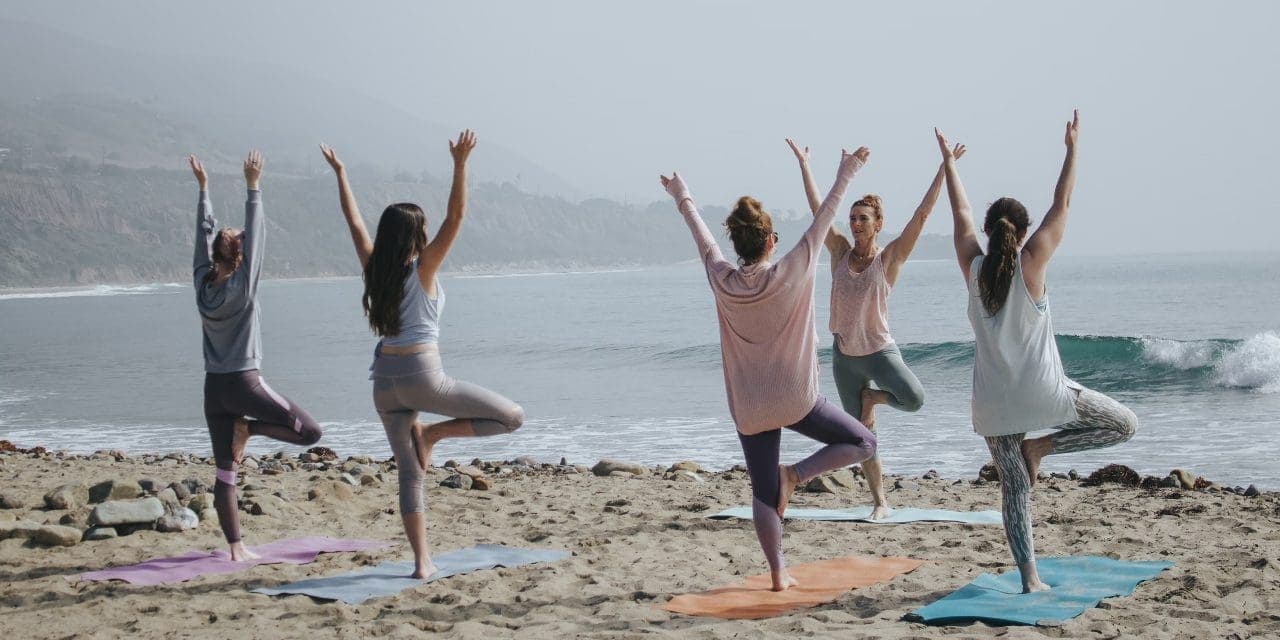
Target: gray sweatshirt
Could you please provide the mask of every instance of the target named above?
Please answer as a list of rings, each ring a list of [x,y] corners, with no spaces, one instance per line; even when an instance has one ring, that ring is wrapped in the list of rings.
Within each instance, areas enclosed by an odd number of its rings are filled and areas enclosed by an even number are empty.
[[[259,320],[256,296],[261,270],[261,260],[264,231],[260,190],[248,190],[247,195],[244,231],[241,247],[243,258],[237,270],[220,284],[207,283],[206,278],[212,268],[212,244],[217,228],[207,191],[199,192],[193,271],[193,283],[196,290],[196,304],[202,320],[205,369],[207,373],[230,373],[261,368],[261,348]]]

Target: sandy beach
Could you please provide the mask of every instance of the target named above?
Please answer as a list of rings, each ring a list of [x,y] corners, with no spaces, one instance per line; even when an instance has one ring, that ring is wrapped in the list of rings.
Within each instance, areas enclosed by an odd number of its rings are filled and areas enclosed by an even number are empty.
[[[790,565],[851,554],[908,556],[926,561],[921,568],[883,584],[846,593],[834,603],[763,621],[731,621],[674,615],[656,608],[673,595],[715,587],[766,570],[750,521],[711,521],[705,515],[745,502],[748,490],[744,472],[702,472],[679,480],[652,472],[643,477],[598,477],[581,465],[482,463],[488,490],[440,487],[455,469],[433,467],[428,479],[428,536],[434,554],[480,542],[565,549],[573,556],[559,563],[478,572],[445,579],[355,606],[298,596],[274,597],[249,593],[254,588],[348,571],[385,560],[411,558],[395,508],[395,471],[384,461],[303,462],[293,454],[241,473],[242,527],[249,546],[289,537],[324,535],[389,541],[394,545],[381,551],[321,555],[313,564],[257,566],[239,573],[152,587],[66,580],[81,572],[224,546],[219,529],[211,521],[177,534],[150,530],[67,546],[43,546],[21,536],[0,540],[0,612],[11,637],[182,637],[186,638],[415,637],[431,631],[444,637],[619,638],[655,635],[692,638],[807,637],[876,638],[972,637],[977,638],[1260,638],[1280,635],[1280,493],[1241,496],[1228,489],[1141,488],[1107,484],[1091,487],[1069,478],[1045,478],[1033,491],[1036,543],[1039,556],[1092,554],[1132,560],[1170,560],[1176,566],[1137,588],[1132,597],[1112,599],[1059,627],[931,626],[905,621],[903,615],[965,584],[979,573],[1012,569],[1002,527],[953,524],[884,525],[789,521],[784,545]],[[211,483],[214,470],[205,459],[184,454],[141,456],[0,453],[0,530],[21,521],[85,528],[91,504],[61,510],[47,509],[43,496],[60,485],[153,480],[157,488],[191,479]],[[998,483],[977,480],[977,470],[968,478],[901,478],[889,495],[892,505],[977,510],[1000,508]],[[863,505],[868,493],[856,486],[831,493],[797,492],[793,507],[842,507]],[[364,480],[352,486],[341,481],[344,463]]]

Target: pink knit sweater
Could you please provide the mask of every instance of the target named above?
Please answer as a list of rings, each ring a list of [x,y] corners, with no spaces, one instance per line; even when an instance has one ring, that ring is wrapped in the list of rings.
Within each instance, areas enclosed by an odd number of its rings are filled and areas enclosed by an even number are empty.
[[[841,165],[834,184],[800,241],[775,264],[766,261],[739,268],[727,261],[701,218],[684,182],[676,175],[667,187],[692,232],[714,296],[719,320],[723,368],[730,412],[741,434],[750,435],[795,424],[811,411],[818,399],[818,373],[814,303],[814,293],[817,257],[849,182],[863,163],[850,155]]]

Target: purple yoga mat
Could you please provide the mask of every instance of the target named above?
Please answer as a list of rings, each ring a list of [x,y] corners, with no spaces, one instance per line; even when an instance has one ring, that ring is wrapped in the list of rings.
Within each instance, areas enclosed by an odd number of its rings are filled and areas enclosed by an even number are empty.
[[[286,563],[298,565],[312,562],[321,553],[357,551],[387,547],[389,543],[377,541],[354,539],[341,539],[316,536],[274,542],[248,547],[261,558],[239,562],[232,562],[227,551],[207,552],[193,551],[174,557],[153,559],[137,564],[117,567],[70,576],[70,580],[98,581],[121,580],[134,584],[147,586],[186,581],[198,576],[233,573],[263,564]]]

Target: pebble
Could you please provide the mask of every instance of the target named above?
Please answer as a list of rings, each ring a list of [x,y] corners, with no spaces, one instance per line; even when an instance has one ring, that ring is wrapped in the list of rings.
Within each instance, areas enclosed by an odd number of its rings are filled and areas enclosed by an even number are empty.
[[[25,501],[13,494],[9,493],[0,493],[0,509],[22,509],[25,505]]]
[[[87,486],[82,484],[64,484],[45,494],[43,498],[46,508],[54,510],[66,510],[77,509],[88,504],[89,500],[89,490]]]
[[[147,494],[155,494],[159,492],[161,488],[160,483],[156,480],[147,478],[149,479],[142,479],[137,482],[142,491]]]
[[[32,534],[42,526],[37,523],[25,520],[19,520],[10,522],[0,522],[0,540],[12,538],[23,539],[30,538]]]
[[[1244,496],[1249,497],[1256,497],[1260,495],[1260,491],[1254,484],[1250,484],[1246,490],[1243,493]]]
[[[1182,489],[1191,490],[1196,489],[1195,477],[1188,471],[1181,469],[1173,469],[1169,475],[1174,478]]]
[[[207,493],[202,493],[191,497],[187,504],[187,508],[198,513],[205,510],[214,508],[214,495]]]
[[[705,479],[695,472],[683,469],[675,471],[672,477],[676,482],[689,482],[704,483]]]
[[[99,527],[90,528],[84,532],[83,539],[87,541],[95,541],[108,539],[118,537],[118,534],[114,528],[110,527]]]
[[[486,491],[492,488],[491,481],[485,477],[477,477],[472,479],[472,484],[471,489],[473,490]]]
[[[164,506],[155,496],[136,500],[116,500],[104,502],[98,505],[90,512],[89,523],[93,525],[113,526],[127,524],[149,524],[164,515]]]
[[[348,485],[353,486],[359,486],[360,482],[354,477],[348,473],[343,473],[340,477],[340,481]]]
[[[978,474],[979,479],[993,482],[999,480],[999,472],[994,462],[988,462],[982,466]]]
[[[118,480],[108,480],[92,486],[89,490],[89,503],[99,503],[116,500],[126,500],[140,497],[142,492],[138,483]]]
[[[169,484],[167,488],[173,491],[176,497],[180,500],[188,500],[192,494],[185,484],[176,482],[173,483]]]
[[[167,512],[171,513],[178,509],[182,508],[181,503],[176,493],[171,489],[167,487],[154,496],[164,505]]]
[[[454,469],[455,472],[474,478],[482,477],[486,474],[479,468],[479,465],[465,465],[459,466]]]
[[[250,457],[245,457],[247,458],[243,459],[239,466],[246,469],[257,470],[260,466],[258,462],[254,458]]]
[[[672,472],[683,470],[695,473],[702,471],[702,470],[699,464],[693,461],[685,460],[673,463],[667,471]]]
[[[344,501],[354,499],[354,493],[349,486],[343,483],[335,481],[324,481],[318,483],[309,490],[308,495],[308,500],[337,500]]]
[[[285,500],[273,495],[260,495],[251,499],[248,504],[250,514],[257,516],[263,515],[270,516],[277,516],[282,514],[286,506]]]
[[[615,472],[625,472],[637,476],[646,476],[650,473],[648,467],[640,464],[607,459],[602,459],[596,465],[591,468],[591,472],[597,476],[605,477],[611,475]]]
[[[473,484],[473,479],[469,476],[461,474],[451,474],[440,482],[440,486],[456,489],[470,489]]]
[[[916,482],[902,479],[898,479],[893,483],[896,490],[906,490],[919,491],[921,486]]]
[[[360,476],[360,484],[364,486],[373,486],[381,484],[381,480],[375,475],[366,473]]]
[[[35,530],[30,537],[34,543],[46,546],[73,546],[81,542],[82,534],[81,529],[60,525],[44,525]]]
[[[87,522],[85,513],[65,513],[58,520],[58,524],[75,527],[79,529],[83,529]]]
[[[842,489],[828,476],[824,475],[812,479],[804,485],[804,491],[812,493],[836,493]]]
[[[180,532],[195,528],[199,525],[199,519],[195,512],[189,508],[179,507],[174,513],[161,517],[156,523],[156,530],[163,532]]]

